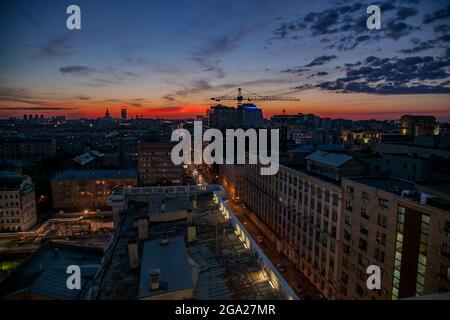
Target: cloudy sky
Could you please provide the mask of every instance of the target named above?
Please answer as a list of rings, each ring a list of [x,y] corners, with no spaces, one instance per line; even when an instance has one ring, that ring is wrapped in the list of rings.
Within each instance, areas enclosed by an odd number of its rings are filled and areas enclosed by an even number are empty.
[[[219,96],[239,87],[264,95],[284,94],[299,98],[300,102],[260,102],[265,114],[309,112],[332,117],[394,119],[405,113],[432,114],[440,120],[450,121],[450,2],[434,0],[359,1],[247,0],[131,0],[127,1],[101,0],[50,1],[44,0],[2,0],[0,6],[0,117],[19,116],[23,114],[64,114],[70,117],[95,117],[103,114],[107,106],[115,117],[124,105],[132,115],[184,117],[202,114],[210,104],[210,97]],[[366,25],[366,7],[371,4],[379,4],[382,15],[382,30],[367,30]],[[82,17],[82,30],[67,30],[66,25],[66,7],[71,4],[80,5]]]

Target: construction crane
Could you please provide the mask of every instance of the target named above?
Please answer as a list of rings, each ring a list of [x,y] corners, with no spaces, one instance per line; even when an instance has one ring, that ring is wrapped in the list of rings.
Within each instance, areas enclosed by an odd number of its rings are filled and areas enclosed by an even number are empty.
[[[238,107],[242,105],[243,101],[249,101],[247,102],[258,101],[300,101],[299,99],[287,96],[272,95],[266,96],[262,96],[241,88],[238,88],[225,95],[216,97],[210,99],[218,102],[222,100],[233,100],[237,101]]]

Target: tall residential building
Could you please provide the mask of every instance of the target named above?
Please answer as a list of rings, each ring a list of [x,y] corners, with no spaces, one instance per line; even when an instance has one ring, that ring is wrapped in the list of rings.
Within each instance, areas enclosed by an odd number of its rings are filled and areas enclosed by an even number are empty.
[[[121,118],[124,122],[127,118],[127,109],[121,109]]]
[[[178,142],[166,141],[146,141],[144,140],[139,142],[137,147],[138,159],[138,165],[139,185],[178,185],[182,183],[183,173],[183,167],[180,165],[175,165],[171,159],[171,150]]]
[[[224,129],[229,128],[233,128],[237,127],[238,120],[237,117],[236,109],[232,107],[229,107],[221,105],[212,106],[208,111],[209,125],[210,128]]]
[[[21,175],[9,172],[0,172],[0,232],[5,232],[26,231],[32,228],[37,222],[35,195],[34,186],[29,176]]]
[[[262,128],[266,126],[266,122],[263,117],[262,110],[255,105],[251,103],[246,103],[239,106],[236,111],[238,116],[238,124],[240,128]]]
[[[126,170],[69,170],[59,173],[50,180],[51,186],[53,206],[55,209],[70,210],[93,210],[107,207],[107,201],[114,188],[121,186],[128,187],[137,185],[137,174],[136,170],[128,169]]]
[[[440,195],[430,195],[433,191],[403,180],[391,178],[356,178],[342,180],[343,195],[343,213],[341,259],[339,263],[339,274],[338,297],[344,299],[397,299],[441,292],[450,290],[450,250],[448,236],[450,229],[450,220],[448,186],[436,186],[442,190]],[[367,277],[366,270],[369,265],[378,265],[381,269],[381,290],[369,290],[366,285]]]
[[[320,291],[327,299],[336,299],[335,285],[338,279],[338,264],[339,258],[342,194],[339,182],[328,178],[323,179],[314,173],[309,173],[302,169],[281,164],[278,174],[271,176],[260,175],[260,169],[258,165],[247,165],[244,171],[244,192],[242,196],[242,201],[249,208],[248,217],[266,237],[275,243],[278,251],[285,254],[299,271],[303,273]]]
[[[246,103],[241,105],[237,108],[232,107],[228,107],[221,105],[212,106],[208,111],[209,125],[210,128],[224,129],[231,128],[240,128],[244,129],[249,128],[261,128],[265,127],[265,121],[262,112],[262,110],[255,105],[250,103]]]
[[[129,135],[127,136],[118,138],[118,161],[120,168],[137,168],[137,161],[138,157],[137,148],[138,138],[133,135]]]

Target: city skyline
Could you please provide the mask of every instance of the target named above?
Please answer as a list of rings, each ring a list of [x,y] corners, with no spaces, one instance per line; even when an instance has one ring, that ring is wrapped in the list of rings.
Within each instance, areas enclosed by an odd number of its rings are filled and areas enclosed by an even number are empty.
[[[229,1],[168,1],[160,2],[136,1],[125,7],[118,1],[78,1],[82,14],[82,30],[68,31],[65,24],[68,1],[28,3],[21,1],[4,1],[1,5],[1,39],[4,49],[0,54],[0,118],[20,117],[24,114],[65,115],[70,119],[102,117],[107,107],[113,116],[119,117],[120,109],[127,108],[129,117],[140,115],[147,117],[186,118],[204,114],[212,104],[211,98],[241,87],[262,95],[285,94],[301,99],[300,103],[258,102],[266,117],[276,114],[314,113],[324,117],[356,119],[397,119],[404,114],[432,114],[440,121],[450,121],[449,94],[449,25],[450,7],[446,1],[381,1],[382,30],[366,30],[367,2],[349,2],[321,1],[312,3],[260,1],[233,2]],[[223,104],[234,106],[232,102]]]

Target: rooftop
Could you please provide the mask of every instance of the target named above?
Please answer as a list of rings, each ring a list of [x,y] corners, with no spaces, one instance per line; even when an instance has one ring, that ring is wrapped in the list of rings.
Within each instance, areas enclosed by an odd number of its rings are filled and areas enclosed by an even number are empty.
[[[21,188],[23,181],[30,178],[28,176],[19,174],[14,172],[4,171],[0,171],[0,190],[3,191],[17,191]]]
[[[88,287],[97,272],[102,255],[102,250],[82,248],[73,246],[49,244],[41,248],[26,260],[24,264],[9,278],[4,281],[0,287],[0,296],[20,295],[22,291],[27,291],[38,296],[58,300],[67,300],[82,299],[86,297]],[[69,290],[66,285],[67,277],[67,267],[71,265],[76,265],[80,266],[81,272],[81,290]]]
[[[92,150],[88,152],[74,158],[72,159],[76,162],[81,165],[84,165],[98,158],[100,158],[104,156],[104,154],[99,152],[95,150]]]
[[[288,150],[288,153],[299,153],[304,154],[311,153],[318,150],[323,151],[344,151],[345,149],[343,145],[341,144],[323,144],[319,145],[309,144],[300,144]]]
[[[449,195],[450,187],[450,182],[446,181],[426,183],[415,183],[399,179],[388,177],[381,178],[375,177],[370,177],[366,178],[348,178],[351,180],[356,181],[359,183],[371,186],[378,189],[401,196],[403,191],[409,191],[409,193],[402,196],[416,202],[426,201],[426,205],[448,211],[448,207],[450,206],[450,199]]]
[[[401,193],[401,191],[408,190],[412,191],[416,189],[414,183],[403,180],[398,179],[389,177],[383,177],[379,178],[373,177],[368,177],[366,178],[348,178],[351,180],[356,181],[362,184],[368,185],[381,190],[392,193],[397,194]]]
[[[149,201],[148,213],[151,214],[161,213],[163,204],[164,204],[164,212],[173,212],[180,211],[191,210],[192,208],[191,202],[188,196],[174,196],[176,197],[171,196],[167,197],[162,195],[160,196],[156,196],[152,197],[151,201]]]
[[[51,179],[55,181],[76,180],[86,180],[109,179],[128,179],[137,178],[137,171],[133,169],[127,169],[123,170],[69,170],[58,173]]]
[[[147,287],[149,269],[160,269],[162,279],[167,285],[167,290],[175,290],[189,285],[189,274],[194,291],[194,299],[277,299],[278,295],[267,279],[262,276],[261,269],[255,257],[246,249],[229,222],[219,210],[218,205],[214,203],[212,192],[197,196],[197,209],[193,209],[193,223],[196,227],[196,241],[187,244],[187,227],[189,223],[186,219],[167,222],[151,223],[148,229],[148,240],[139,242],[139,254],[142,267],[138,270],[131,270],[129,266],[128,251],[128,243],[137,241],[137,228],[133,227],[136,218],[145,215],[148,211],[148,202],[138,202],[129,200],[127,210],[123,216],[114,236],[114,241],[105,254],[105,262],[94,287],[93,296],[99,299],[132,299],[144,297],[149,292],[141,286]],[[165,235],[171,240],[167,248],[158,248],[161,235]],[[185,198],[185,194],[180,193],[181,198]],[[160,194],[154,198],[161,198]]]
[[[335,167],[339,167],[346,163],[354,158],[355,157],[345,154],[340,154],[329,152],[322,151],[318,150],[304,158],[305,159],[316,162]]]
[[[161,245],[158,239],[148,241],[144,242],[139,283],[139,297],[141,298],[157,294],[168,292],[173,292],[193,288],[192,275],[188,260],[187,252],[183,236],[177,236],[169,239],[168,245]],[[150,291],[151,270],[158,270],[159,274],[160,290]]]

